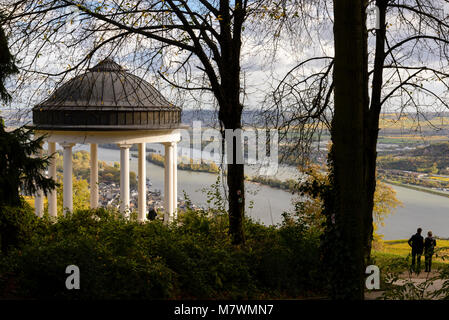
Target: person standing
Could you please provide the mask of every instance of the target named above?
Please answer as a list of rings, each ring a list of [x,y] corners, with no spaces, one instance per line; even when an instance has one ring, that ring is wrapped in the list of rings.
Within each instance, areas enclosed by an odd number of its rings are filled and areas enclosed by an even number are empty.
[[[436,245],[436,240],[432,236],[432,231],[428,231],[428,235],[425,239],[424,245],[425,265],[425,272],[430,272],[431,270],[432,257],[434,252],[434,249]]]
[[[421,256],[423,252],[424,244],[424,240],[422,236],[421,235],[422,229],[418,227],[417,232],[417,233],[412,236],[408,241],[408,244],[411,246],[412,250],[412,259],[411,270],[417,272],[415,273],[420,273],[420,268]],[[415,270],[415,267],[415,258],[417,261],[417,266]]]
[[[152,221],[156,219],[157,215],[157,213],[154,207],[150,207],[149,210],[147,217],[148,219]]]

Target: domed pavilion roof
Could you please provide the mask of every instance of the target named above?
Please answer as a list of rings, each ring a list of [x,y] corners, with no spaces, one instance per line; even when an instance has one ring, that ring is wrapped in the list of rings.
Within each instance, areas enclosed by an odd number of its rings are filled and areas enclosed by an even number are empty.
[[[110,59],[105,59],[85,73],[75,77],[56,89],[51,96],[33,108],[33,123],[35,128],[47,130],[109,130],[162,129],[175,128],[179,127],[181,120],[181,109],[172,105],[151,85],[146,81],[128,72],[122,67]]]

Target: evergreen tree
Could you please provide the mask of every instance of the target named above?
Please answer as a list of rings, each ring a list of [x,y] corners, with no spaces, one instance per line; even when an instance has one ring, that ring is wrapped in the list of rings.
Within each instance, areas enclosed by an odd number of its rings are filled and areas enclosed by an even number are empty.
[[[11,210],[2,206],[13,206],[17,207],[22,206],[20,192],[27,194],[34,194],[38,188],[43,189],[45,194],[50,190],[55,188],[56,184],[53,180],[45,177],[44,170],[48,163],[48,157],[40,158],[34,156],[40,149],[44,137],[33,139],[33,131],[22,127],[11,131],[7,131],[3,120],[0,116],[0,245],[1,251],[6,254],[11,246],[17,246],[19,243],[19,235],[21,231],[20,217],[9,214]],[[9,75],[19,72],[13,56],[10,52],[8,46],[8,39],[2,27],[4,18],[0,12],[0,99],[2,103],[7,103],[12,99],[5,87],[5,82]]]
[[[43,137],[32,139],[33,131],[23,128],[19,128],[10,132],[5,131],[3,120],[0,120],[0,205],[5,205],[16,206],[20,205],[20,191],[28,195],[36,194],[37,189],[42,189],[45,193],[55,188],[56,184],[52,179],[45,176],[45,167],[48,165],[49,157],[40,158],[34,156],[41,147]]]
[[[45,193],[55,188],[56,184],[53,180],[45,177],[45,168],[48,164],[49,157],[40,158],[35,156],[41,147],[43,141],[43,137],[33,139],[33,131],[22,127],[9,132],[6,130],[4,121],[0,117],[0,205],[7,205],[16,206],[20,205],[20,191],[30,195],[35,193],[38,189],[42,189]],[[6,103],[10,101],[11,97],[5,87],[5,82],[8,76],[18,72],[13,56],[10,52],[8,46],[8,39],[2,27],[4,18],[0,12],[0,98],[2,102]]]
[[[8,40],[2,26],[3,25],[4,17],[2,13],[0,13],[0,97],[1,101],[8,102],[10,101],[11,97],[7,91],[4,84],[6,80],[9,76],[18,72],[18,70],[13,56],[10,52],[8,46]]]

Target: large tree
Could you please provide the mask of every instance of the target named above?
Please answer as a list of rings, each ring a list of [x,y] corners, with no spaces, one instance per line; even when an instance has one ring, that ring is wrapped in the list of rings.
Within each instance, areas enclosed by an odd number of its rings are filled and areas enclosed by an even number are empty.
[[[367,34],[365,20],[365,0],[343,1],[335,0],[334,5],[334,40],[335,48],[333,82],[334,86],[334,113],[331,126],[331,133],[332,145],[329,156],[330,174],[331,187],[324,199],[325,212],[327,216],[327,224],[325,250],[327,262],[333,267],[329,271],[330,279],[332,283],[332,297],[337,298],[363,299],[364,259],[363,235],[364,225],[363,213],[366,205],[365,157],[364,150],[365,144],[364,125],[368,103],[367,39]]]
[[[411,115],[415,114],[416,128],[420,128],[420,122],[427,120],[426,114],[430,112],[440,112],[449,110],[449,18],[444,12],[449,3],[445,0],[376,0],[371,3],[375,5],[378,22],[378,28],[372,31],[375,39],[373,51],[374,58],[370,72],[371,82],[371,98],[365,122],[365,178],[367,182],[366,202],[367,206],[364,216],[365,222],[365,255],[368,261],[372,240],[372,223],[373,196],[376,185],[376,163],[377,153],[376,149],[378,138],[380,116],[383,110],[398,112],[400,116],[404,113]]]
[[[361,234],[358,240],[363,242],[365,263],[369,263],[373,234],[373,201],[376,184],[376,165],[379,124],[382,112],[396,112],[399,119],[404,113],[416,121],[415,129],[419,129],[421,122],[426,120],[426,112],[441,112],[449,109],[448,93],[449,85],[449,17],[443,12],[448,3],[444,0],[374,0],[364,3],[365,9],[371,8],[371,20],[376,21],[368,31],[367,52],[363,53],[369,76],[369,100],[364,103],[363,120],[363,131],[361,136],[355,134],[346,142],[354,149],[360,148],[359,137],[363,136],[363,188],[355,189],[349,185],[347,190],[336,184],[336,190],[341,193],[355,192],[363,201],[363,205],[359,209],[362,230],[355,231],[350,224],[344,226],[345,230],[352,230]],[[313,56],[300,62],[286,74],[271,96],[272,103],[268,109],[267,114],[276,116],[272,119],[284,131],[298,130],[304,139],[297,141],[288,141],[292,147],[289,154],[297,150],[309,149],[315,134],[324,128],[329,130],[335,143],[336,126],[340,123],[340,130],[345,129],[339,119],[333,120],[336,110],[336,77],[337,51],[325,50],[323,54]],[[353,83],[353,89],[350,93],[359,89],[358,74],[347,75]],[[335,23],[334,31],[338,32],[335,12],[327,12],[329,20]],[[330,160],[335,162],[335,158],[345,156],[336,154],[335,148],[330,155]],[[354,162],[360,158],[348,159],[357,167]],[[340,291],[341,287],[335,287],[334,292]],[[355,124],[347,122],[352,129]],[[320,5],[331,1],[320,1]],[[361,285],[360,278],[355,280]],[[329,207],[334,206],[331,200]],[[354,59],[353,64],[359,61]]]

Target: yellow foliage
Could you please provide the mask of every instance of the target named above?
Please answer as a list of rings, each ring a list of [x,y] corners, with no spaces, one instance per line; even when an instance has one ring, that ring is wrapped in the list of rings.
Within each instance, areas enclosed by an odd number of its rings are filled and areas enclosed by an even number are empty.
[[[379,225],[384,226],[383,222],[385,217],[389,214],[393,213],[395,208],[402,206],[402,202],[396,198],[396,192],[393,188],[382,182],[379,179],[376,184],[376,190],[374,196],[374,202],[373,215],[374,223]]]
[[[375,234],[380,224],[383,226],[383,222],[386,216],[393,213],[398,206],[402,206],[402,203],[396,197],[396,193],[393,188],[392,188],[379,180],[376,183],[376,189],[374,195],[373,220],[373,228],[374,230],[373,239],[376,244],[380,243],[382,236]],[[304,221],[309,224],[321,228],[321,224],[324,220],[322,213],[322,200],[318,197],[314,198],[310,196],[307,200],[299,199],[296,201],[301,204],[301,211],[303,214]],[[299,171],[307,175],[306,179],[309,183],[316,182],[323,185],[328,184],[327,169],[315,164],[308,164],[305,166],[299,167]]]
[[[77,179],[76,176],[72,175],[73,189],[73,210],[84,209],[89,209],[90,205],[90,194],[88,185],[88,181],[84,179]],[[63,215],[63,186],[61,177],[59,177],[58,181],[60,185],[57,189],[57,201],[58,215]]]
[[[34,197],[30,196],[24,196],[25,201],[32,207],[34,207],[34,201],[35,201]]]

